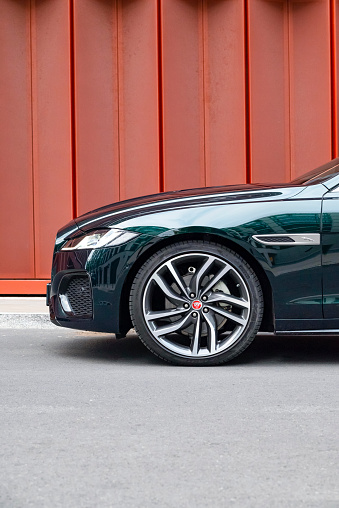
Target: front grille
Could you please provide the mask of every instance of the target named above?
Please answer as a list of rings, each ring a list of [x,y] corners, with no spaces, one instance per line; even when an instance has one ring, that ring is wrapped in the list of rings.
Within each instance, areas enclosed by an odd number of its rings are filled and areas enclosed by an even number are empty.
[[[70,279],[68,284],[64,293],[68,300],[73,315],[79,317],[88,318],[92,317],[93,310],[92,295],[91,286],[90,281],[88,276],[75,276]]]

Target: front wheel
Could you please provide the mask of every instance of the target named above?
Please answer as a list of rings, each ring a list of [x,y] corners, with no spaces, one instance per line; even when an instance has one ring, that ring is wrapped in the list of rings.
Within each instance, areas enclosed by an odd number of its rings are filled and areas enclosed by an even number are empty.
[[[184,241],[164,248],[152,256],[139,270],[132,285],[130,296],[130,310],[133,324],[142,341],[153,353],[172,363],[184,365],[214,365],[229,361],[246,349],[256,335],[261,322],[263,311],[263,295],[258,278],[250,266],[236,253],[215,243],[200,241]]]

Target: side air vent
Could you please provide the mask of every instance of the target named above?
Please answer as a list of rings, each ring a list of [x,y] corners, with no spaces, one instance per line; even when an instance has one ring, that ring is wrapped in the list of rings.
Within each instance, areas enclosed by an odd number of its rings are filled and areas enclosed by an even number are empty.
[[[256,237],[257,240],[262,242],[269,243],[295,243],[295,242],[292,237],[286,236],[279,236],[275,237],[265,236],[260,236],[260,238]]]
[[[301,234],[281,234],[257,235],[253,235],[252,238],[258,242],[264,245],[311,245],[320,245],[320,234],[316,233],[305,234]]]

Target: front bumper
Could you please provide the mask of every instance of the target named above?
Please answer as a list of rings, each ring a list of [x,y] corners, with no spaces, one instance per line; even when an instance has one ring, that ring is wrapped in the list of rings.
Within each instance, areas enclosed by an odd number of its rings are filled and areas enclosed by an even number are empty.
[[[50,318],[53,323],[59,326],[76,329],[90,331],[114,333],[120,333],[119,320],[119,304],[113,291],[108,288],[97,287],[93,287],[91,275],[85,270],[67,270],[58,273],[53,279],[51,289],[51,294],[49,302]]]
[[[132,326],[128,304],[129,290],[136,272],[135,262],[140,258],[145,259],[148,248],[159,240],[160,238],[142,234],[125,244],[109,248],[76,250],[70,251],[55,250],[53,258],[51,285],[49,292],[48,301],[51,321],[58,325],[71,328],[92,331],[125,334]]]
[[[110,266],[115,258],[106,248],[101,260],[99,252],[92,254],[90,250],[76,251],[60,251],[54,254],[51,285],[47,290],[47,301],[50,311],[50,319],[55,325],[82,330],[115,333],[121,332],[119,315],[121,290],[124,280],[124,276],[116,280],[114,269]],[[95,262],[92,260],[96,256]]]

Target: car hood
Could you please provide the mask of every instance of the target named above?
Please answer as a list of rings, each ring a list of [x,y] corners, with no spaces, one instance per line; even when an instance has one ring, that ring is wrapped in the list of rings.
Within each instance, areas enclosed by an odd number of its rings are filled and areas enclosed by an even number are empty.
[[[233,202],[246,202],[261,201],[269,199],[286,199],[291,197],[300,192],[302,188],[290,185],[274,184],[246,184],[242,185],[235,185],[216,187],[212,187],[175,191],[157,194],[135,198],[111,204],[89,212],[76,218],[75,222],[81,230],[86,231],[104,227],[111,227],[120,223],[121,221],[144,215],[180,208],[225,204]]]

